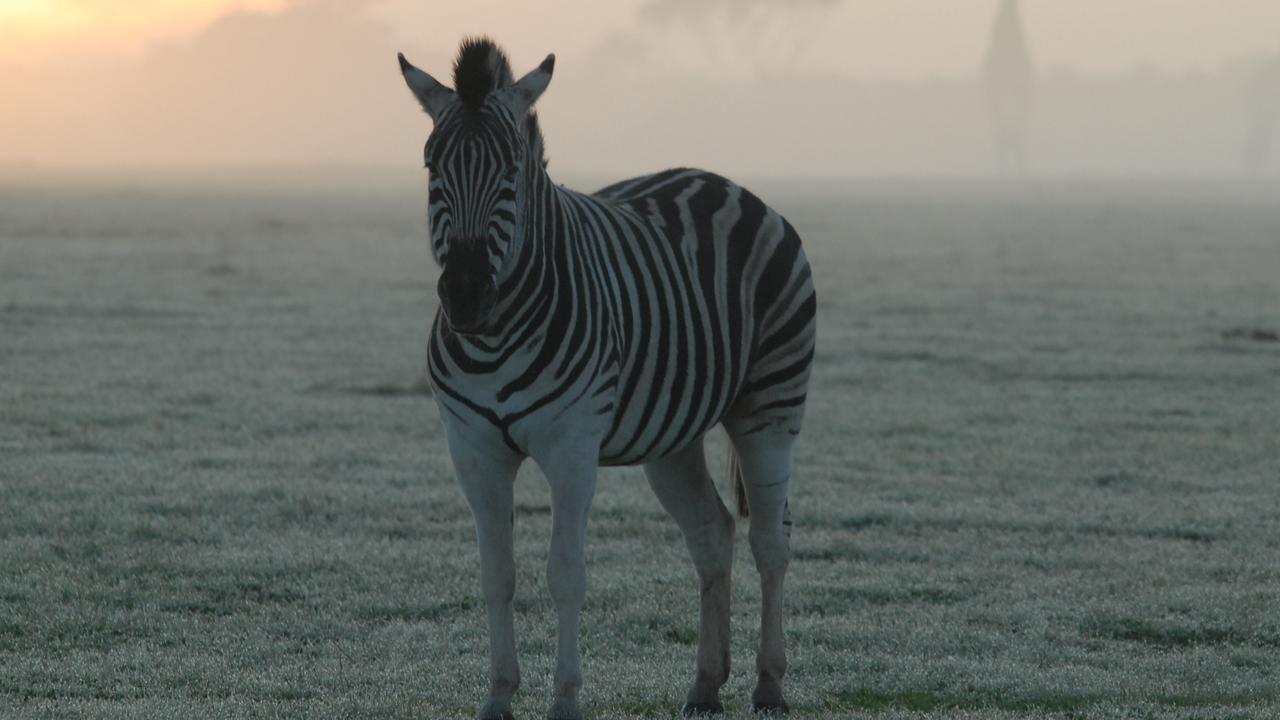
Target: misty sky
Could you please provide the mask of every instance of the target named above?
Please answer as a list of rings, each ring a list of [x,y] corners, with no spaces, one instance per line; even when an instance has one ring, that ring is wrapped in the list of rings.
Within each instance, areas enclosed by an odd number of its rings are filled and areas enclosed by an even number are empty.
[[[644,163],[709,163],[759,175],[966,172],[980,166],[981,103],[961,85],[978,74],[997,0],[569,0],[537,3],[380,0],[0,0],[0,162],[38,166],[200,164],[413,163],[430,123],[415,107],[395,70],[395,50],[404,50],[420,67],[448,80],[448,63],[459,38],[468,33],[488,33],[507,48],[520,73],[551,52],[558,54],[556,77],[540,108],[553,161],[573,172],[612,173],[650,169]],[[1213,137],[1188,150],[1197,155],[1155,171],[1222,169],[1238,161],[1239,126],[1255,128],[1245,87],[1268,88],[1265,59],[1280,56],[1280,4],[1274,0],[1023,0],[1026,37],[1039,72],[1058,84],[1041,90],[1043,167],[1088,172],[1089,166],[1072,167],[1073,151],[1065,144],[1103,142],[1091,127],[1140,127],[1162,116],[1161,103],[1192,95],[1223,111],[1180,118],[1161,130],[1149,149],[1115,138],[1126,163],[1160,156],[1161,131],[1170,143],[1194,121]],[[1113,98],[1118,121],[1083,115],[1060,128],[1075,107],[1096,104],[1098,96]],[[656,148],[641,152],[626,137],[645,133]],[[1125,88],[1109,87],[1107,77],[1127,78]],[[950,124],[920,116],[942,114],[958,119]],[[835,153],[814,137],[832,137]],[[805,105],[802,125],[793,109]]]
[[[958,72],[971,65],[993,12],[995,0],[621,0],[604,3],[588,0],[524,3],[496,0],[469,0],[465,3],[422,0],[365,0],[334,3],[350,12],[366,12],[385,19],[396,37],[446,52],[463,33],[487,32],[500,38],[513,52],[533,57],[552,51],[569,57],[588,54],[613,34],[655,27],[655,15],[697,14],[693,8],[732,5],[736,13],[747,16],[767,5],[798,15],[821,16],[821,22],[799,24],[809,32],[805,62],[820,63],[869,76],[911,76]],[[1091,71],[1118,71],[1138,65],[1175,70],[1208,69],[1249,54],[1280,52],[1280,4],[1270,0],[1024,0],[1029,35],[1043,63]],[[237,11],[281,12],[303,0],[9,0],[0,0],[0,64],[65,64],[73,61],[113,64],[139,58],[152,44],[190,39],[222,16]]]

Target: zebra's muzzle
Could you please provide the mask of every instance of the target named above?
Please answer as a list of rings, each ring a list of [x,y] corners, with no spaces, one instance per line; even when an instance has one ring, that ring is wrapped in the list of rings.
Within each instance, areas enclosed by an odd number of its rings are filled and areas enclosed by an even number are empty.
[[[438,282],[438,293],[445,318],[451,330],[461,334],[478,334],[485,329],[497,299],[497,288],[487,273],[452,271],[448,265]]]

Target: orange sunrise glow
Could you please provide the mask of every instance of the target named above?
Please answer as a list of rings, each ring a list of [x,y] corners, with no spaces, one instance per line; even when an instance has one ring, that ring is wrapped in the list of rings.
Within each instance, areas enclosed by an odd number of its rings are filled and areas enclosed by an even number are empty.
[[[35,167],[277,166],[323,164],[412,165],[430,124],[404,88],[396,53],[445,80],[460,38],[487,33],[506,49],[517,71],[532,68],[550,52],[557,55],[555,80],[539,108],[558,168],[589,174],[640,171],[661,163],[691,163],[779,176],[974,173],[985,169],[988,128],[980,77],[999,0],[550,0],[535,3],[507,0],[0,0],[0,174]],[[1231,173],[1271,141],[1280,87],[1280,2],[1270,0],[1019,0],[1035,84],[1035,169],[1048,173]],[[655,143],[620,143],[619,137],[656,134]]]
[[[180,39],[200,30],[218,18],[235,11],[275,12],[287,5],[287,0],[132,0],[125,2],[110,0],[0,0],[0,62],[28,62],[66,53],[74,59],[113,60],[134,58],[154,42]]]

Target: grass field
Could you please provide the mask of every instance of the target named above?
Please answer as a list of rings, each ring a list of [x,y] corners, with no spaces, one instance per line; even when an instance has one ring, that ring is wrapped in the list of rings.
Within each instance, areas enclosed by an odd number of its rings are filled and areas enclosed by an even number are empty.
[[[1267,333],[1280,328],[1280,195],[1273,188],[1047,183],[1024,187],[863,183],[837,197],[765,192],[799,229],[817,270],[821,330],[813,390],[793,483],[794,558],[788,580],[789,695],[794,716],[820,718],[1274,718],[1280,716],[1280,347]],[[409,195],[263,196],[11,188],[0,192],[0,718],[449,718],[470,716],[485,691],[486,645],[470,516],[452,479],[433,400],[418,385],[435,290],[419,199]],[[583,621],[584,709],[592,718],[673,717],[691,678],[696,626],[695,578],[679,536],[635,468],[604,471],[590,525],[588,599]],[[516,716],[541,718],[549,702],[555,620],[543,573],[550,512],[543,480],[528,466],[517,484],[517,621],[524,679]],[[740,524],[734,604],[734,671],[724,698],[733,711],[747,706],[753,673],[759,590]],[[710,456],[722,477],[725,446],[716,434]]]

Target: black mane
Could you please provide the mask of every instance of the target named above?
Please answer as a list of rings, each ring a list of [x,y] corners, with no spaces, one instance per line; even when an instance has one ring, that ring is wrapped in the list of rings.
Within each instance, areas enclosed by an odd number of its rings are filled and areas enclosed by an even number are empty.
[[[491,40],[485,37],[471,37],[463,41],[454,65],[454,86],[457,94],[465,106],[473,110],[478,110],[490,92],[514,84],[514,80],[506,54]]]

